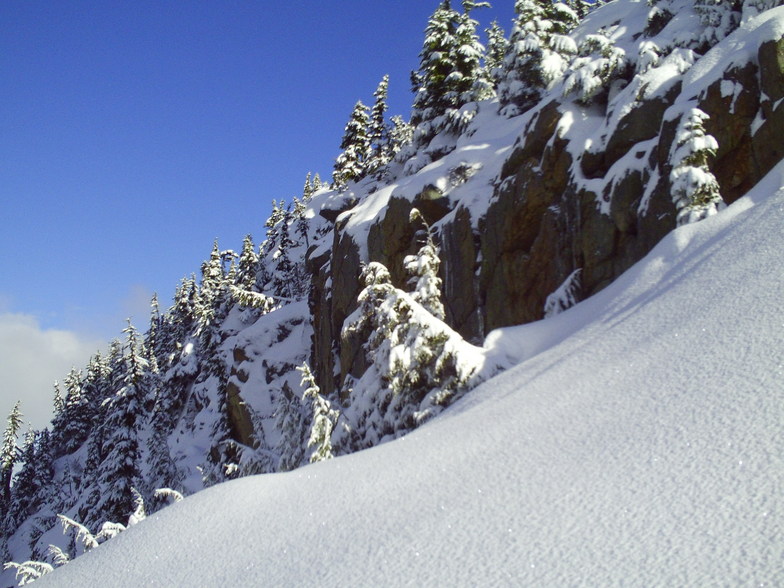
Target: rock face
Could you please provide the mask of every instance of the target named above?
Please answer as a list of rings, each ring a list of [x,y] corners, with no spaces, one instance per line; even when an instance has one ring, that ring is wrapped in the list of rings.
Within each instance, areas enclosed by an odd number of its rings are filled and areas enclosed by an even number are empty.
[[[661,96],[633,102],[598,148],[580,149],[560,132],[563,117],[575,106],[555,101],[539,106],[506,159],[494,185],[490,202],[482,218],[472,218],[468,208],[454,203],[435,186],[427,186],[413,198],[392,196],[383,214],[369,230],[366,246],[368,261],[379,261],[388,268],[396,287],[407,287],[403,259],[420,247],[422,229],[408,219],[413,206],[419,209],[428,224],[434,227],[442,261],[441,270],[446,322],[467,340],[480,343],[491,329],[540,320],[547,297],[577,269],[581,270],[577,296],[582,299],[601,290],[642,257],[675,225],[675,209],[670,192],[670,157],[680,116],[672,107],[687,100],[711,116],[705,128],[720,144],[712,168],[728,205],[744,194],[784,157],[784,53],[784,40],[762,43],[755,60],[725,72],[696,97],[682,97],[680,81]],[[359,377],[366,368],[361,340],[340,339],[344,319],[355,309],[359,285],[361,247],[347,234],[338,218],[332,251],[309,261],[315,287],[311,302],[315,330],[312,360],[323,391],[333,392],[347,374]]]
[[[757,55],[757,60],[726,72],[723,79],[712,84],[700,99],[700,108],[710,115],[711,119],[706,124],[706,130],[716,138],[719,144],[719,149],[714,167],[714,172],[722,188],[722,195],[728,204],[734,202],[752,187],[784,157],[784,145],[781,140],[784,129],[784,107],[780,102],[784,95],[784,40],[762,42]]]

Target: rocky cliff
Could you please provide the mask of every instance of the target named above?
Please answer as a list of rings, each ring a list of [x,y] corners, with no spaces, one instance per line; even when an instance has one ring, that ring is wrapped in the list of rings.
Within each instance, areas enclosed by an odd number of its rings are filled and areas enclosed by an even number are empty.
[[[691,50],[671,48],[672,54],[661,58],[659,67],[637,72],[631,62],[613,94],[585,105],[554,90],[546,100],[524,114],[502,122],[478,115],[477,124],[513,129],[514,143],[489,160],[486,151],[488,137],[480,132],[459,138],[448,155],[411,177],[395,179],[381,191],[371,182],[362,183],[344,198],[346,210],[337,215],[333,202],[321,214],[335,219],[333,246],[308,259],[315,286],[310,305],[315,330],[312,360],[323,390],[335,390],[347,374],[360,375],[364,368],[359,342],[339,338],[344,320],[356,307],[361,262],[378,261],[387,266],[397,287],[405,288],[404,258],[417,250],[422,229],[408,219],[412,208],[419,209],[427,223],[434,227],[442,257],[441,274],[447,323],[469,341],[480,342],[493,329],[542,319],[547,298],[571,276],[577,276],[574,290],[578,300],[600,291],[648,252],[677,222],[670,175],[678,125],[688,108],[698,108],[708,114],[706,130],[720,145],[711,163],[725,203],[729,205],[751,188],[781,159],[784,106],[784,43],[772,18],[765,24],[740,29],[702,56]],[[646,39],[640,32],[625,31],[628,55],[639,54]],[[367,200],[375,198],[386,201],[380,213],[371,221],[354,219],[366,215]],[[620,27],[610,13],[601,23],[604,28]],[[493,110],[493,103],[481,107]]]

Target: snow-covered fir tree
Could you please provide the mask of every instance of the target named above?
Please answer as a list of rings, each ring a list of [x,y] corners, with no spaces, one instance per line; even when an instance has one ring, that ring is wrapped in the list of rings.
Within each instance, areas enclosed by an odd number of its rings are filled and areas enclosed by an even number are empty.
[[[487,49],[485,59],[485,67],[486,75],[492,82],[495,89],[503,74],[502,69],[503,63],[508,47],[508,41],[505,35],[503,28],[494,20],[489,28],[485,30],[487,38]]]
[[[607,3],[608,0],[565,0],[565,4],[573,10],[579,21],[582,21],[589,12]]]
[[[517,0],[515,4],[515,19],[504,61],[503,75],[498,84],[498,94],[501,111],[508,116],[513,116],[528,109],[538,101],[546,88],[563,74],[571,58],[577,51],[576,43],[567,35],[577,24],[578,18],[574,11],[566,4],[549,0]]]
[[[364,266],[361,279],[366,286],[358,296],[359,308],[346,321],[343,333],[343,339],[360,336],[365,340],[364,349],[369,368],[358,380],[350,375],[345,378],[340,398],[348,398],[347,407],[343,412],[345,423],[335,437],[341,453],[365,448],[396,437],[417,427],[440,412],[468,388],[470,376],[476,368],[470,353],[463,357],[463,352],[470,346],[456,333],[408,294],[394,287],[388,270],[383,264],[372,262]]]
[[[96,524],[101,521],[127,521],[133,499],[131,488],[141,486],[141,459],[143,450],[140,435],[144,402],[147,392],[147,361],[142,357],[139,333],[130,322],[124,330],[126,337],[125,352],[119,365],[116,380],[120,388],[106,403],[106,420],[101,426],[104,431],[100,462],[96,475],[100,493],[88,520]]]
[[[580,45],[577,58],[572,61],[571,65],[564,75],[565,79],[563,92],[565,96],[573,96],[582,104],[590,104],[596,101],[606,102],[613,88],[613,84],[617,81],[623,82],[627,76],[629,64],[625,51],[614,44],[606,32],[601,29],[598,33],[587,35]]]
[[[54,453],[49,430],[45,429],[41,431],[28,430],[19,460],[24,465],[16,475],[13,483],[14,489],[12,499],[9,504],[5,518],[2,522],[3,528],[12,529],[18,526],[28,517],[35,514],[48,500],[50,505],[61,506],[65,498],[62,494],[72,492],[70,488],[61,487],[59,492],[51,485],[54,476],[53,457]]]
[[[244,238],[242,247],[238,262],[238,268],[235,283],[237,287],[248,290],[253,288],[256,282],[256,271],[258,263],[258,256],[252,236],[249,234]]]
[[[460,109],[466,104],[492,96],[492,84],[486,75],[482,64],[484,49],[479,40],[476,30],[477,22],[470,17],[471,10],[488,4],[464,0],[462,14],[452,8],[449,0],[443,0],[430,18],[425,31],[425,38],[420,57],[420,68],[412,74],[412,86],[415,95],[410,123],[416,128],[414,139],[418,145],[426,145],[432,137],[444,130],[459,132],[471,118],[471,113],[461,113]]]
[[[280,439],[275,449],[279,456],[278,471],[290,471],[302,465],[305,460],[306,448],[310,433],[309,422],[312,415],[308,412],[306,403],[286,385],[284,386],[275,411],[275,424],[280,433]],[[312,384],[312,373],[307,383],[308,387]]]
[[[718,182],[709,167],[709,161],[715,154],[718,148],[715,138],[705,133],[704,122],[709,118],[707,114],[694,107],[682,117],[671,156],[673,167],[670,177],[672,188],[672,198],[677,210],[677,224],[681,225],[698,221],[716,213],[724,204],[720,194]]]
[[[359,100],[355,105],[349,120],[345,128],[340,147],[343,151],[336,159],[333,174],[333,188],[340,190],[344,189],[349,182],[360,178],[365,174],[372,151],[371,146],[371,140],[368,133],[369,119],[368,108]]]
[[[440,265],[439,250],[434,241],[431,227],[426,222],[419,211],[415,207],[410,214],[410,222],[422,225],[424,234],[422,246],[415,255],[408,256],[403,260],[406,270],[410,277],[409,282],[413,298],[435,317],[443,321],[446,316],[441,298],[442,282],[438,275]]]
[[[719,42],[739,26],[742,15],[742,3],[738,0],[729,1],[723,0],[695,0],[694,9],[700,17],[701,22],[705,29],[701,36],[705,46],[702,52]]]
[[[402,150],[404,146],[410,144],[413,139],[414,132],[414,128],[409,122],[405,121],[401,115],[394,115],[390,118],[391,124],[389,131],[389,150],[392,155],[396,154]]]
[[[308,448],[313,449],[309,459],[311,463],[333,458],[333,453],[331,437],[340,413],[332,407],[330,402],[322,396],[309,366],[306,363],[297,368],[302,374],[301,386],[305,387],[303,394],[303,401],[310,403],[312,415]]]
[[[83,378],[81,372],[73,369],[64,380],[66,393],[59,410],[56,410],[52,423],[56,451],[58,457],[75,451],[87,438],[91,429],[96,411],[95,403],[83,392]]]
[[[370,113],[367,133],[371,148],[371,153],[366,168],[369,174],[384,166],[390,161],[393,154],[390,150],[389,131],[386,119],[389,76],[385,75],[380,82],[374,93],[374,103]]]
[[[22,424],[21,402],[17,401],[9,414],[4,432],[2,446],[0,449],[0,516],[4,513],[10,500],[10,493],[12,474],[13,470],[18,458],[18,452],[17,441],[20,428]]]

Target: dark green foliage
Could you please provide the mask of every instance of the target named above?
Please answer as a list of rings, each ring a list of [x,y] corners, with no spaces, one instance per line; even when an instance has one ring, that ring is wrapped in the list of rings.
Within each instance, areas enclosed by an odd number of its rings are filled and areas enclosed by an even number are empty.
[[[567,36],[579,21],[574,11],[564,3],[547,0],[517,0],[515,4],[516,17],[504,60],[504,70],[498,85],[498,92],[501,109],[506,115],[515,115],[533,106],[541,97],[544,90],[564,72],[571,57],[577,50],[575,43]]]
[[[477,22],[470,17],[470,13],[474,8],[488,6],[484,2],[476,3],[465,0],[462,4],[464,10],[462,14],[452,8],[448,1],[442,2],[430,18],[426,28],[419,69],[412,73],[411,79],[414,96],[411,124],[418,129],[415,140],[419,144],[425,144],[436,134],[443,130],[459,131],[470,117],[463,118],[459,110],[466,104],[492,96],[492,85],[482,65],[484,50],[476,33]]]
[[[354,107],[350,118],[345,128],[340,147],[343,151],[336,160],[333,175],[333,188],[340,190],[345,189],[348,183],[363,176],[371,156],[371,140],[369,136],[369,121],[368,108],[359,100]]]

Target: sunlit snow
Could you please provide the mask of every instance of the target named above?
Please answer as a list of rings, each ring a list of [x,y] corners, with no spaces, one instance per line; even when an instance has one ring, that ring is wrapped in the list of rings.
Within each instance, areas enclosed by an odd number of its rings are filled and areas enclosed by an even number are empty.
[[[489,350],[514,358],[526,344],[525,361],[473,391],[461,402],[413,434],[375,448],[282,474],[245,478],[206,490],[150,517],[109,542],[40,580],[41,586],[438,585],[633,585],[638,586],[781,585],[784,581],[782,488],[784,484],[784,357],[783,281],[784,165],[779,165],[750,195],[705,221],[678,229],[605,291],[548,320],[495,333],[488,341]]]

